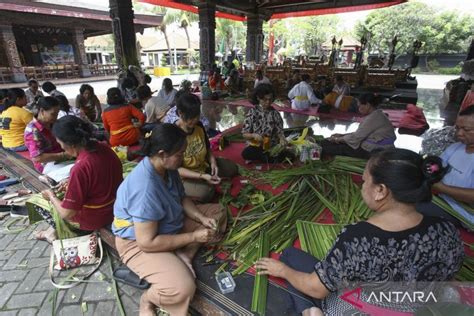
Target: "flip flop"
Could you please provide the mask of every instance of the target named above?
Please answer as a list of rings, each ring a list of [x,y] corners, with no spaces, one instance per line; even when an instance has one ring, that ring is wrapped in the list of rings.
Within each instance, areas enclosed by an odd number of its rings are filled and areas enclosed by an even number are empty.
[[[11,192],[6,194],[7,195],[2,196],[1,199],[7,200],[15,198],[22,197],[28,195],[29,195],[32,193],[31,190],[24,189],[20,189],[15,192]]]
[[[144,279],[140,279],[138,275],[136,274],[126,266],[121,266],[117,268],[116,268],[113,273],[113,278],[118,281],[139,289],[147,289],[152,285]]]
[[[11,205],[6,204],[2,204],[0,199],[0,213],[9,213],[11,210]]]

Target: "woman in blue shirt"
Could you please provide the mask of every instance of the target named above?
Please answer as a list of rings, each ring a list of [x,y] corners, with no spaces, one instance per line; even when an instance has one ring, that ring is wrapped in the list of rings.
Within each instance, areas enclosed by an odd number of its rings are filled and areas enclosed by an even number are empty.
[[[146,156],[125,179],[118,189],[114,210],[113,232],[116,236],[116,246],[122,260],[130,269],[149,282],[151,286],[142,296],[140,304],[140,314],[152,315],[155,307],[160,306],[172,315],[185,315],[195,290],[194,273],[191,263],[194,256],[200,246],[205,243],[218,240],[219,233],[225,230],[226,221],[225,214],[219,204],[204,204],[196,206],[192,200],[185,196],[184,188],[177,170],[181,166],[186,148],[186,134],[177,126],[170,124],[157,125],[146,137],[143,150]]]

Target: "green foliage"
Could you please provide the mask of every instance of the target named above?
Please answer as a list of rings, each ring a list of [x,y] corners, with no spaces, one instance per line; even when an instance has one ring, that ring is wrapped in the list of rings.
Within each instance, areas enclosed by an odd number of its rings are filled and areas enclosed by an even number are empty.
[[[163,54],[161,59],[160,62],[160,66],[162,67],[166,67],[168,64],[167,59],[165,54]]]
[[[430,71],[430,72],[447,75],[457,75],[461,74],[462,70],[461,65],[457,65],[454,67],[449,68],[445,67],[441,67],[438,61],[434,59],[433,59],[427,62],[428,67]]]
[[[396,49],[396,53],[409,53],[412,49],[413,41],[417,39],[421,40],[424,44],[420,52],[425,53],[450,53],[465,52],[467,48],[469,39],[474,32],[474,19],[468,15],[461,15],[456,12],[439,12],[426,4],[418,2],[409,2],[407,3],[383,9],[376,10],[369,14],[365,20],[357,24],[355,31],[358,37],[366,34],[370,34],[369,45],[369,52],[376,53],[388,53],[391,48],[391,41],[395,35],[398,35],[399,42]]]
[[[460,67],[459,65],[452,68],[440,68],[436,71],[440,74],[449,75],[460,75],[461,73],[461,65]]]
[[[231,51],[234,47],[245,48],[246,46],[246,27],[242,22],[234,21],[227,19],[216,19],[216,44],[219,48],[215,51],[220,51],[226,58]]]
[[[264,38],[268,38],[270,31],[274,31],[275,45],[274,51],[279,55],[294,56],[301,52],[294,47],[301,47],[305,54],[313,55],[316,48],[320,47],[334,36],[340,37],[343,35],[339,17],[335,15],[327,15],[323,16],[315,16],[280,20],[264,23],[263,29],[264,33]],[[267,41],[263,44],[267,45]]]

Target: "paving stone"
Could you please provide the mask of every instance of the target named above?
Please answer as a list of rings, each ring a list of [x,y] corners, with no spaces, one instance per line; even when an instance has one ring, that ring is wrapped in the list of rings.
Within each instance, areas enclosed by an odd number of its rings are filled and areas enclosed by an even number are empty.
[[[38,242],[35,240],[21,240],[17,241],[12,241],[6,249],[7,250],[13,250],[28,249],[32,249],[35,245]]]
[[[115,302],[110,301],[106,301],[104,302],[99,302],[94,312],[94,316],[112,315],[116,315],[114,313]]]
[[[38,241],[27,256],[27,258],[34,258],[41,257],[46,249],[50,250],[50,245],[46,242],[42,241]]]
[[[0,251],[0,260],[8,260],[14,253],[14,252],[10,250],[6,250],[4,251]]]
[[[0,311],[0,316],[13,316],[17,315],[17,311]]]
[[[27,228],[20,232],[16,235],[15,241],[22,241],[31,240],[30,236],[32,233],[34,229],[35,228],[31,225],[28,225],[28,224],[26,220],[25,222],[27,224],[23,224],[23,225],[27,225],[29,226]],[[21,226],[23,226],[22,225],[18,225]],[[34,241],[36,241],[35,239]]]
[[[12,234],[6,234],[8,235],[4,235],[3,238],[0,239],[0,250],[5,250],[13,239],[17,236]]]
[[[38,310],[33,308],[29,308],[27,309],[21,309],[17,315],[18,316],[35,316]]]
[[[49,257],[40,257],[36,258],[26,259],[27,261],[27,265],[28,269],[39,267],[49,267],[49,263],[50,259]]]
[[[83,300],[86,301],[96,301],[111,300],[115,299],[114,293],[112,289],[110,292],[106,290],[112,286],[108,283],[104,281],[105,282],[97,283],[91,283],[87,284],[86,288],[83,295]]]
[[[37,315],[38,316],[49,316],[53,315],[52,310],[52,303],[51,299],[53,292],[54,291],[50,291],[46,297]],[[63,298],[65,293],[66,292],[62,290],[58,292],[58,294],[56,302],[56,313],[61,307],[62,300]],[[77,315],[82,315],[80,314],[79,314]],[[56,314],[55,312],[54,315]]]
[[[121,283],[117,282],[118,288],[119,286],[120,291],[122,291],[126,294],[132,297],[136,295],[134,294],[137,294],[137,292],[140,292],[139,296],[140,294],[141,296],[141,290],[137,289],[133,287],[120,282]]]
[[[22,294],[12,295],[6,306],[7,306],[8,309],[16,309],[30,307],[40,307],[42,304],[47,294],[46,292],[39,292],[41,293],[36,293]]]
[[[40,280],[39,281],[36,286],[34,290],[35,292],[40,291],[50,291],[54,289],[54,288],[50,281],[49,277],[45,277]]]
[[[139,308],[138,301],[133,300],[131,299],[127,296],[121,296],[121,298],[122,304],[125,310],[126,315],[137,315],[139,311]]]
[[[67,304],[72,303],[77,303],[81,301],[81,296],[86,284],[82,283],[72,288],[67,290],[64,297],[63,302],[63,303]]]
[[[44,251],[41,257],[48,257],[49,259],[50,255],[51,249],[50,247],[47,247]]]
[[[18,269],[18,265],[21,264],[28,253],[28,250],[19,250],[14,253],[3,267],[3,271],[4,270]]]
[[[12,270],[8,271],[0,271],[0,280],[7,282],[21,281],[25,278],[28,273],[28,270]]]
[[[20,283],[7,283],[0,287],[0,309],[2,309],[7,301],[8,301],[19,284]]]
[[[71,305],[66,305],[62,306],[58,313],[58,316],[66,316],[77,315],[90,316],[94,315],[95,304],[90,304],[92,303],[87,302],[87,312],[85,313],[82,312],[81,304]]]
[[[27,276],[20,285],[17,289],[15,293],[19,294],[22,293],[28,293],[32,292],[32,291],[40,279],[47,274],[47,272],[45,268],[33,268],[35,269],[31,269]]]

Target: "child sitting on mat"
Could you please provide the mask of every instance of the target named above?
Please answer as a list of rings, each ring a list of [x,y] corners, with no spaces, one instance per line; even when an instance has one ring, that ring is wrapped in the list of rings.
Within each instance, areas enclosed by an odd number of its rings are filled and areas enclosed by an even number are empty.
[[[287,144],[283,131],[283,121],[280,113],[273,108],[272,104],[275,98],[275,93],[271,85],[262,83],[258,85],[255,90],[251,101],[256,106],[250,109],[245,118],[242,130],[243,137],[248,141],[248,146],[242,151],[242,157],[247,160],[266,162],[279,162],[283,161],[287,158],[293,155],[285,149],[274,158],[269,154],[269,150],[274,146],[278,144],[285,145]]]

